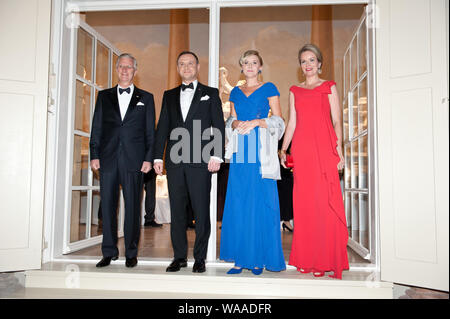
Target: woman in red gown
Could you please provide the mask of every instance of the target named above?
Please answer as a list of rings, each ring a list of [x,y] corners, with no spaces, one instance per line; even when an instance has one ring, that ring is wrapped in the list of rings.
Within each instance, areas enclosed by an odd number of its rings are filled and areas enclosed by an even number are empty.
[[[304,46],[299,52],[299,61],[306,80],[299,85],[290,87],[290,116],[283,141],[280,157],[281,164],[285,167],[286,150],[292,140],[291,151],[294,166],[293,171],[294,178],[293,197],[294,221],[294,231],[289,264],[294,266],[302,273],[312,272],[314,276],[319,277],[323,276],[325,272],[334,272],[330,277],[342,279],[342,271],[349,268],[347,250],[348,233],[338,171],[344,169],[344,159],[342,151],[342,135],[341,112],[340,104],[335,82],[319,79],[322,65],[322,54],[316,46],[310,44]]]

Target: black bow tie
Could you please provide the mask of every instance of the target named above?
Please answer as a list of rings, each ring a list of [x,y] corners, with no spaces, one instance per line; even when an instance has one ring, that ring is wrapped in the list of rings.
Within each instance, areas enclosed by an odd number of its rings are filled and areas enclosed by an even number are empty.
[[[181,88],[183,92],[186,88],[194,89],[193,84],[193,82],[192,82],[188,85],[183,84],[182,83]]]
[[[125,89],[119,88],[119,94],[122,94],[123,92],[127,92],[129,95],[131,91],[130,87],[129,87]]]

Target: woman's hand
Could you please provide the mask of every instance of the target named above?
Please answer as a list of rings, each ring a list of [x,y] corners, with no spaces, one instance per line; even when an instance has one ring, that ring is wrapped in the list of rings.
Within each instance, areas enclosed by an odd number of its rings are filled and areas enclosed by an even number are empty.
[[[237,129],[239,134],[245,135],[249,134],[251,130],[258,126],[259,126],[259,119],[253,119],[255,120],[247,121],[240,121],[236,128]]]
[[[288,168],[285,166],[286,158],[286,151],[280,150],[278,155],[279,155],[280,160],[280,164],[286,169]]]
[[[340,171],[344,169],[345,165],[345,160],[343,156],[341,155],[339,155],[340,159],[339,163],[337,165],[338,171]]]

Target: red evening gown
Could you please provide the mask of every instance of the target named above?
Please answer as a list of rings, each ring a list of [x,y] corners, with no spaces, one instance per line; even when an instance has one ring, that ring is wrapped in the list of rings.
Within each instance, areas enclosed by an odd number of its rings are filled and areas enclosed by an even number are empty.
[[[296,125],[291,147],[294,164],[293,172],[294,178],[293,195],[294,231],[289,264],[307,272],[335,272],[331,277],[342,279],[342,271],[349,268],[347,250],[348,233],[337,165],[340,160],[336,149],[337,143],[337,137],[331,122],[330,107],[328,96],[335,81],[326,81],[312,90],[295,86],[291,86],[290,91],[295,95]]]

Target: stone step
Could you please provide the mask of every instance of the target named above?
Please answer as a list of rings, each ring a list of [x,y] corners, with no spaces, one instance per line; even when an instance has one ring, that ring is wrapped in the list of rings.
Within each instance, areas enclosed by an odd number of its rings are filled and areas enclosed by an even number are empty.
[[[169,263],[147,262],[139,260],[138,265],[134,268],[126,268],[123,259],[119,259],[106,268],[96,268],[94,262],[76,262],[70,261],[45,263],[40,270],[30,270],[25,272],[26,278],[25,287],[69,289],[147,292],[167,294],[175,293],[182,297],[188,298],[192,294],[208,295],[212,298],[227,296],[231,298],[235,296],[253,298],[333,298],[342,299],[351,298],[364,299],[379,298],[388,299],[393,298],[393,284],[389,282],[381,282],[375,272],[368,271],[344,271],[342,280],[333,279],[328,277],[314,278],[312,274],[302,274],[291,268],[281,272],[274,272],[264,271],[262,275],[256,276],[246,269],[239,275],[227,275],[230,264],[207,263],[207,272],[200,274],[192,273],[192,263],[188,263],[188,267],[176,273],[168,273],[164,271]]]

